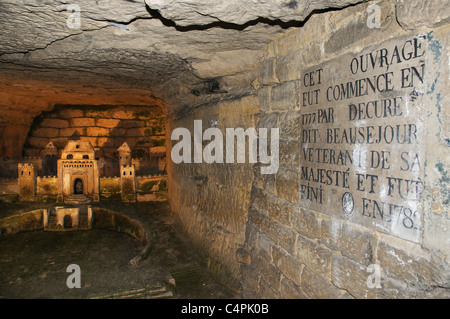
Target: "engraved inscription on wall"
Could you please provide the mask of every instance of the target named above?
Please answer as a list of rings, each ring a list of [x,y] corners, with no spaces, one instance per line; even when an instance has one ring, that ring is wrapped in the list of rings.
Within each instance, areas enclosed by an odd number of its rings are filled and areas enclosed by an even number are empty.
[[[367,48],[356,54],[348,54],[308,69],[301,71],[300,105],[301,145],[300,189],[302,197],[301,205],[415,242],[419,242],[422,220],[422,200],[424,157],[423,145],[424,135],[423,119],[426,115],[424,100],[429,75],[426,76],[427,65],[427,39],[425,34],[386,41],[375,47]]]

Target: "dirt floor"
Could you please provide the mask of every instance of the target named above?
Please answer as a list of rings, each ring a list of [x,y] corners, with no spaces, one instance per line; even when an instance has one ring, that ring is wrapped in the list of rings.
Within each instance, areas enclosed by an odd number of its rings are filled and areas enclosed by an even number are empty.
[[[116,298],[141,298],[137,291],[161,291],[161,296],[170,296],[172,292],[173,298],[186,299],[218,299],[239,298],[240,296],[219,283],[211,276],[203,262],[195,250],[176,228],[167,203],[144,203],[126,204],[118,203],[102,203],[93,205],[113,210],[131,217],[141,222],[152,235],[152,246],[149,256],[137,265],[131,265],[130,260],[141,252],[143,245],[128,235],[112,231],[96,229],[84,231],[53,232],[45,231],[22,232],[0,238],[0,298],[45,298],[80,299],[112,296]],[[28,211],[38,207],[47,207],[51,205],[25,204],[0,204],[0,218],[6,217],[19,211]],[[67,288],[66,280],[73,272],[67,272],[67,267],[72,264],[80,266],[81,280],[81,288]],[[170,284],[170,278],[175,279],[175,286]]]

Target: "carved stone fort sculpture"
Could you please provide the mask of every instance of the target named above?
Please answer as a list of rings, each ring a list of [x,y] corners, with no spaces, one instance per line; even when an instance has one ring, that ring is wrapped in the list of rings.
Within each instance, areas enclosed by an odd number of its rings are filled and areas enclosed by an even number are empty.
[[[57,187],[57,202],[71,204],[85,204],[100,201],[100,180],[98,160],[95,159],[95,152],[93,147],[89,141],[75,140],[69,140],[62,151],[60,158],[57,161],[57,179],[56,183]],[[121,199],[128,202],[137,200],[137,182],[134,164],[132,165],[131,150],[126,142],[117,149],[121,158],[120,165],[120,183]],[[18,177],[19,200],[25,202],[34,202],[36,199],[36,168],[34,163],[18,163]]]

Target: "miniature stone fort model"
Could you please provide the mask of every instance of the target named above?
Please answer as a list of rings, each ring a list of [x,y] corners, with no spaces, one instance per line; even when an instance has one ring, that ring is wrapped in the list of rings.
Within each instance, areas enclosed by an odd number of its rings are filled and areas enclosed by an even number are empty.
[[[89,141],[75,140],[69,140],[62,151],[61,158],[57,160],[57,175],[56,179],[57,191],[57,202],[69,204],[86,204],[100,201],[100,181],[98,160],[95,159],[95,152],[93,147]],[[137,201],[137,197],[138,183],[132,158],[131,149],[125,141],[118,149],[120,171],[119,182],[122,201],[131,202]],[[36,168],[34,163],[18,163],[18,177],[19,201],[26,202],[32,202],[36,201],[36,180],[41,177],[36,176]],[[51,141],[45,149],[45,159],[54,160],[57,150]]]
[[[99,180],[98,165],[94,156],[95,152],[89,141],[77,141],[69,140],[62,153],[62,157],[58,161],[58,202],[77,203],[89,202],[90,200],[99,201]]]

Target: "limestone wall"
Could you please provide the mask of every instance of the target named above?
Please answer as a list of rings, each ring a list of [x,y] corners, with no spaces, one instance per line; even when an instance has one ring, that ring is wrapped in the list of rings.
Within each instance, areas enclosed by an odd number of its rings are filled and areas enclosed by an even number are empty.
[[[28,123],[18,125],[14,124],[10,125],[0,125],[0,157],[18,157],[22,156],[22,148],[26,140],[26,137],[28,133],[29,127]]]
[[[37,178],[36,176],[36,201],[41,202],[56,201],[58,193],[58,180],[56,176],[41,176],[43,177],[38,176]]]
[[[235,251],[244,243],[245,231],[250,194],[251,184],[253,177],[252,164],[188,163],[175,164],[168,160],[168,186],[170,206],[183,228],[208,261],[210,269],[217,275],[224,278],[224,282],[235,289],[240,289],[240,278],[239,265],[235,257]],[[171,133],[174,128],[183,127],[193,132],[194,120],[202,120],[204,129],[211,126],[211,121],[218,121],[217,128],[224,132],[226,128],[241,128],[256,127],[255,116],[258,111],[258,102],[255,96],[250,95],[221,102],[208,104],[195,109],[191,114],[180,117],[169,118],[167,131]],[[170,154],[172,145],[177,144],[175,140],[168,143],[168,154]]]
[[[137,201],[163,201],[167,200],[167,176],[159,175],[136,176],[137,190]],[[38,176],[36,179],[36,195],[35,200],[39,202],[56,201],[58,193],[57,184],[57,176]],[[121,200],[121,177],[103,177],[99,179],[100,185],[100,195],[102,201],[108,201]],[[5,202],[14,201],[18,201],[19,188],[18,179],[0,179],[0,201]]]
[[[166,177],[161,175],[147,175],[143,176],[136,176],[136,191],[137,193],[136,200],[140,202],[149,201],[163,201],[167,200],[167,196]],[[100,180],[100,195],[102,201],[108,201],[121,200],[121,177],[102,177]]]
[[[37,177],[36,180],[36,194],[39,195],[58,195],[57,182],[58,181],[56,176],[45,176],[43,177]]]
[[[137,176],[136,179],[138,191],[144,192],[148,192],[157,191],[160,189],[160,181],[162,180],[166,181],[166,177],[161,175],[145,175],[143,176]],[[161,185],[161,188],[167,188],[163,186],[165,185]]]
[[[104,178],[100,178],[100,196],[101,200],[120,200],[120,177],[102,177]]]
[[[244,247],[237,250],[237,258],[241,263],[244,297],[265,298],[377,298],[450,297],[450,259],[448,203],[449,79],[448,53],[449,41],[448,8],[440,7],[437,1],[417,1],[408,2],[384,1],[365,3],[342,10],[313,15],[302,28],[290,31],[269,45],[260,64],[258,98],[260,111],[258,127],[280,127],[280,167],[275,175],[261,175],[255,165]],[[373,26],[368,7],[377,3],[381,16],[379,28]]]
[[[29,231],[40,230],[44,228],[44,219],[43,217],[45,209],[39,209],[28,212],[16,214],[2,219],[0,219],[0,237],[11,235],[23,231]]]
[[[165,132],[164,115],[159,107],[129,106],[74,106],[66,107],[60,106],[49,112],[43,113],[40,117],[36,118],[29,133],[24,148],[25,155],[42,156],[42,152],[47,144],[52,140],[60,151],[71,136],[78,135],[80,139],[90,141],[96,151],[96,158],[115,159],[117,149],[126,141],[133,150],[144,149],[147,155],[152,147],[165,146]],[[145,155],[136,153],[137,156]]]
[[[144,176],[137,176],[136,180],[137,186],[137,201],[166,201],[168,196],[167,191],[167,177],[162,175],[148,175]]]

